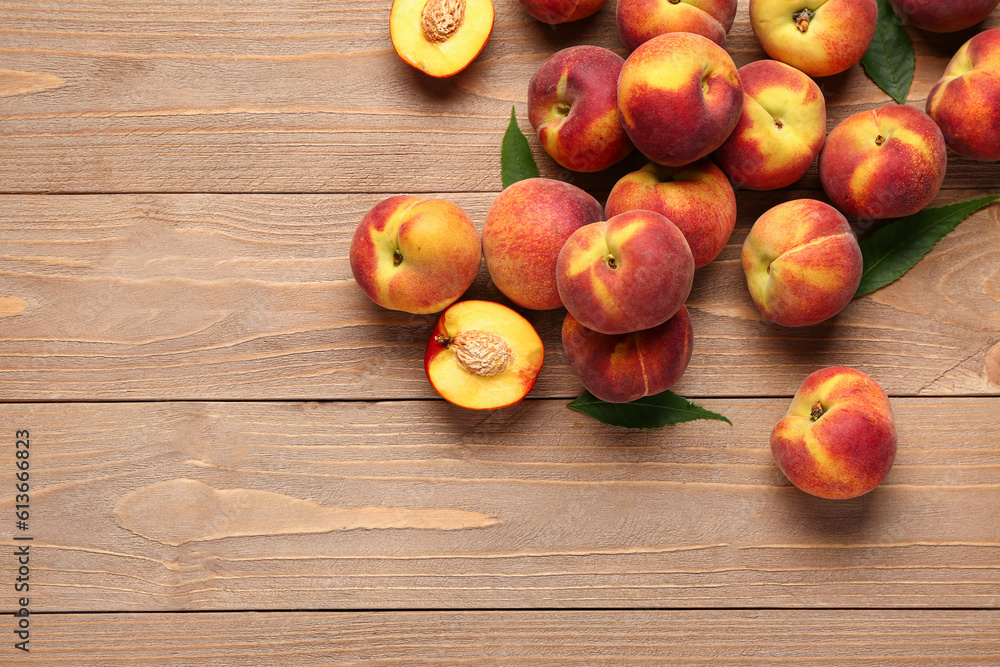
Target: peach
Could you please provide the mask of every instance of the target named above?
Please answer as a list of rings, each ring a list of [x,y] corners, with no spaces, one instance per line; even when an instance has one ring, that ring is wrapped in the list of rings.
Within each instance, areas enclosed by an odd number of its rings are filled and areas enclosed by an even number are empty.
[[[671,318],[684,304],[693,283],[694,259],[683,233],[665,217],[655,212],[638,210],[623,213],[603,222],[596,222],[576,230],[567,240],[558,256],[556,276],[558,292],[566,308],[583,326],[604,334],[622,334],[652,328]]]
[[[593,15],[605,4],[606,0],[520,0],[521,4],[532,17],[544,23],[554,25],[577,20]]]
[[[755,222],[743,246],[742,262],[750,294],[759,311],[770,321],[789,327],[814,325],[836,315],[851,301],[860,283],[862,275],[862,254],[855,236],[846,218],[830,205],[814,200],[803,199],[783,203],[767,211]]]
[[[377,304],[386,308],[418,314],[439,312],[458,299],[471,285],[478,273],[481,262],[481,243],[479,233],[467,213],[459,206],[449,201],[408,196],[395,196],[378,203],[363,218],[356,229],[349,252],[350,265],[355,279],[364,292]]]
[[[645,396],[660,393],[672,387],[682,375],[690,361],[693,337],[690,317],[687,308],[682,306],[673,317],[657,327],[636,332],[617,335],[608,335],[596,332],[581,325],[571,314],[567,313],[562,330],[562,341],[570,366],[585,388],[598,398],[610,402],[629,402]]]
[[[1000,0],[891,0],[897,14],[909,24],[931,32],[944,33],[954,32],[970,28],[983,20],[1000,4]]]
[[[649,163],[640,170],[626,175],[617,182],[609,195],[605,208],[606,216],[610,218],[630,210],[648,210],[662,214],[674,223],[684,235],[692,251],[696,268],[701,268],[717,257],[728,241],[733,231],[737,215],[735,193],[724,173],[707,158],[683,167],[670,167]]]
[[[712,41],[700,35],[676,32],[658,36],[639,46],[626,60],[618,80],[618,105],[622,124],[635,146],[653,162],[670,166],[683,166],[706,156],[720,146],[734,129],[741,113],[743,93],[736,67],[728,53]]]
[[[991,29],[978,34],[961,47],[949,64],[943,76],[931,90],[926,107],[927,112],[940,128],[947,146],[962,156],[975,160],[991,162],[1000,160],[1000,29]]]
[[[735,130],[713,156],[722,169],[737,186],[753,190],[773,190],[788,186],[802,178],[823,147],[826,137],[826,107],[824,97],[818,85],[802,72],[786,64],[772,60],[761,60],[749,64],[738,70],[744,89],[743,111]]]
[[[618,0],[616,17],[619,33],[627,49],[631,51],[655,36],[670,32],[686,32],[699,34],[711,40],[720,46],[725,46],[726,36],[734,23],[737,7],[737,0]]]
[[[814,77],[830,76],[844,71],[859,61],[865,53],[875,34],[878,16],[877,0],[750,0],[749,13],[752,29],[760,44],[770,57],[788,64]]]
[[[528,96],[529,119],[532,127],[538,134],[541,146],[560,165],[573,171],[592,172],[604,169],[624,159],[634,148],[619,121],[617,109],[617,83],[624,59],[611,51],[595,46],[583,45],[564,49],[550,56],[539,68],[530,81]]]
[[[544,346],[536,331],[526,319],[508,307],[494,302],[473,300],[455,303],[441,314],[433,330],[425,352],[425,372],[434,389],[448,402],[471,409],[491,409],[509,406],[522,400],[534,385],[544,360]]]
[[[581,227],[604,219],[603,209],[597,200],[582,190],[567,183],[550,179],[534,178],[516,182],[502,191],[491,205],[483,229],[483,251],[491,279],[500,291],[518,306],[539,310],[558,308],[562,305],[556,285],[556,264],[559,252],[570,235]]]
[[[866,219],[899,218],[919,212],[934,200],[943,182],[947,166],[947,153],[942,132],[928,115],[913,107],[893,104],[852,115],[840,123],[830,133],[819,160],[819,172],[824,190],[834,204],[849,216]]]
[[[786,416],[775,425],[770,437],[771,450],[778,467],[795,486],[808,493],[825,499],[849,499],[871,492],[885,480],[894,462],[898,439],[890,401],[881,386],[867,374],[848,367],[829,367],[816,371],[807,377],[796,392]]]
[[[393,0],[389,22],[391,41],[396,52],[402,60],[429,75],[438,78],[451,76],[465,69],[479,54],[487,42],[492,31],[495,16],[492,0]]]

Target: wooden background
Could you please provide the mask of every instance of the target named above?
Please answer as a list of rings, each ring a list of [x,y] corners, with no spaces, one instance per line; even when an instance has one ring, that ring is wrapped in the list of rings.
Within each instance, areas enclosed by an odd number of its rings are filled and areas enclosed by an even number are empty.
[[[479,414],[439,400],[423,376],[422,354],[434,317],[383,311],[367,300],[351,278],[346,254],[355,226],[368,207],[392,193],[440,194],[466,207],[478,225],[500,187],[499,145],[513,103],[527,131],[526,84],[539,63],[559,48],[587,42],[622,51],[611,1],[593,18],[555,28],[533,21],[515,0],[500,0],[492,40],[465,73],[434,81],[399,61],[388,39],[389,1],[307,0],[267,2],[6,0],[0,7],[0,476],[0,611],[15,611],[14,432],[31,432],[31,654],[15,651],[14,618],[0,617],[0,659],[7,664],[327,664],[340,661],[403,664],[705,663],[998,664],[1000,652],[1000,206],[974,214],[899,282],[853,302],[837,319],[814,327],[784,330],[761,319],[749,298],[737,257],[752,221],[775,203],[801,197],[824,198],[815,169],[790,189],[770,193],[739,192],[737,230],[718,260],[698,272],[689,303],[696,337],[692,364],[676,390],[735,423],[695,422],[651,433],[608,428],[564,407],[580,391],[560,347],[561,311],[526,313],[547,344],[546,365],[530,398],[513,408]],[[857,500],[824,502],[791,488],[771,460],[767,436],[806,374],[834,363],[857,367],[878,379],[892,396],[901,441],[896,465],[883,487]],[[891,101],[857,67],[823,81],[831,127],[852,113]],[[919,108],[955,50],[976,31],[941,36],[912,30],[918,63],[909,102]],[[951,157],[939,204],[1000,191],[1000,166]],[[603,198],[618,177],[644,163],[638,155],[602,174],[584,175],[562,171],[530,139],[543,175],[570,181]],[[762,57],[742,2],[727,47],[739,66]],[[468,296],[503,301],[484,270]],[[1000,27],[1000,9],[983,26]]]

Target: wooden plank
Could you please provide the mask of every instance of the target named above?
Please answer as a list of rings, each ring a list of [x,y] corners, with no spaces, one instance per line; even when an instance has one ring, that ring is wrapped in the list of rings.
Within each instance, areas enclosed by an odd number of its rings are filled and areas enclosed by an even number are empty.
[[[20,658],[19,664],[179,665],[184,664],[274,665],[337,664],[393,665],[458,664],[488,665],[617,664],[718,664],[815,665],[840,664],[895,665],[934,664],[991,665],[1000,660],[1000,616],[995,610],[905,611],[807,610],[785,611],[671,611],[452,612],[115,614],[90,615],[60,614],[33,617],[30,654]],[[5,658],[13,650],[4,646]]]
[[[436,397],[423,372],[423,352],[434,318],[387,311],[372,304],[354,283],[346,257],[355,225],[380,195],[287,196],[127,195],[123,196],[5,196],[0,199],[0,400],[243,399],[364,399]],[[825,365],[853,365],[873,375],[894,395],[1000,394],[1000,288],[996,268],[1000,254],[1000,208],[994,206],[967,220],[900,282],[854,302],[836,319],[815,327],[788,329],[764,322],[749,297],[739,260],[740,247],[753,221],[774,202],[770,195],[746,192],[739,195],[740,218],[736,232],[718,260],[698,272],[690,301],[695,337],[693,362],[676,390],[690,396],[791,395],[807,374]],[[548,348],[546,362],[533,397],[572,397],[581,391],[561,352],[562,310],[528,313]],[[493,195],[467,194],[454,197],[481,226]],[[484,269],[468,297],[503,300]],[[788,198],[816,195],[809,191],[789,191]],[[958,190],[951,198],[972,197],[976,192]]]
[[[787,409],[788,399],[710,399],[703,402],[735,423],[695,422],[660,431],[634,432],[607,427],[565,408],[563,401],[528,401],[502,411],[478,413],[437,402],[7,404],[0,415],[0,471],[13,478],[15,431],[30,431],[30,517],[27,530],[15,530],[13,494],[0,500],[0,543],[8,555],[16,537],[31,536],[31,611],[116,611],[610,607],[713,607],[996,608],[1000,603],[1000,438],[996,426],[997,398],[932,399],[894,399],[901,444],[896,464],[884,486],[861,498],[837,502],[819,500],[790,486],[774,465],[768,447],[769,430]],[[13,582],[18,565],[11,555],[0,557],[0,581]]]
[[[587,42],[623,52],[610,2],[593,18],[553,28],[532,20],[515,0],[497,2],[497,20],[491,42],[468,70],[448,80],[432,80],[404,64],[393,52],[388,36],[388,3],[360,5],[352,0],[308,0],[268,3],[266,10],[233,0],[218,0],[210,4],[173,0],[144,3],[140,13],[112,0],[67,5],[57,1],[11,0],[0,11],[0,101],[0,188],[4,192],[486,192],[499,190],[499,145],[513,103],[526,129],[527,82],[545,57],[561,48]],[[857,67],[821,82],[830,105],[830,127],[852,113],[891,101]],[[910,103],[922,107],[929,90],[968,33],[941,36],[913,30],[918,56]],[[952,156],[947,188],[995,188],[1000,179],[1000,165],[978,163]],[[532,140],[543,174],[571,180],[596,191],[607,191],[619,175],[643,163],[639,157],[596,177],[567,173],[544,155]],[[742,0],[727,46],[739,65],[764,56],[749,26],[746,0]],[[815,168],[803,181],[803,187],[819,188]],[[1000,27],[1000,8],[982,26]]]

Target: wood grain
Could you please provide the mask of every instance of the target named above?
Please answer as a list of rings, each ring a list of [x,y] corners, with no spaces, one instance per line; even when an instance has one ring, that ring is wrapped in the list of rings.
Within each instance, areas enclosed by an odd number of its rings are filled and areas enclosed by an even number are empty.
[[[789,400],[715,399],[703,402],[735,423],[695,422],[651,433],[609,428],[564,407],[563,401],[528,401],[506,410],[476,414],[439,401],[389,402],[8,404],[0,415],[0,433],[31,431],[31,605],[34,612],[317,609],[613,607],[962,607],[995,608],[1000,602],[1000,441],[996,426],[997,399],[894,399],[900,446],[896,464],[884,486],[857,500],[830,502],[807,496],[789,485],[774,465],[767,443],[771,427],[786,411]],[[315,532],[334,507],[353,512],[355,521]],[[402,512],[449,517],[446,524],[395,522]],[[13,581],[14,558],[0,558],[0,581]],[[235,510],[216,506],[227,496],[254,499]],[[3,447],[0,470],[14,470],[13,447]],[[0,530],[0,544],[12,545],[13,518]],[[13,496],[0,499],[0,516],[13,516]]]
[[[304,0],[268,3],[266,9],[231,0],[195,4],[182,0],[147,2],[139,13],[116,1],[104,0],[69,6],[57,1],[13,0],[4,5],[0,29],[0,168],[0,192],[490,192],[500,190],[499,145],[513,103],[526,130],[527,82],[543,60],[558,49],[577,44],[595,44],[622,52],[611,1],[591,19],[552,28],[533,21],[515,0],[495,2],[497,18],[491,42],[468,70],[450,79],[432,80],[403,63],[393,52],[388,36],[389,2],[362,4],[349,0]],[[969,32],[940,36],[913,30],[918,63],[908,103],[922,107],[930,89]],[[828,98],[830,127],[850,114],[890,100],[856,67],[820,82]],[[544,175],[571,180],[591,190],[605,193],[621,174],[644,163],[638,155],[606,173],[590,176],[564,172],[531,141]],[[995,188],[1000,180],[1000,164],[977,163],[952,155],[947,188]],[[764,56],[747,21],[748,0],[740,0],[738,17],[727,46],[739,66]],[[802,181],[802,187],[819,188],[815,169]],[[1000,27],[1000,8],[982,26]]]
[[[451,665],[658,664],[721,664],[810,665],[847,664],[911,666],[915,664],[995,665],[1000,658],[1000,614],[995,611],[677,611],[442,612],[328,613],[254,613],[51,615],[37,618],[31,653],[19,664],[184,665],[196,664],[259,665],[354,664],[377,665]]]
[[[436,397],[423,372],[423,352],[435,317],[387,311],[370,302],[353,280],[346,256],[356,224],[380,195],[219,196],[215,195],[127,195],[119,196],[0,196],[0,371],[1,400],[238,399],[368,399]],[[1000,334],[1000,210],[996,204],[967,220],[900,282],[855,301],[838,317],[814,328],[788,329],[765,322],[750,301],[738,256],[749,227],[774,201],[767,193],[740,193],[738,228],[720,258],[697,274],[689,304],[695,333],[694,358],[676,390],[689,396],[792,395],[805,376],[824,365],[850,365],[870,373],[894,395],[1000,394],[1000,377],[993,367]],[[546,361],[533,397],[573,397],[582,391],[561,350],[561,310],[526,313],[546,342]],[[481,226],[493,195],[470,194],[454,197]],[[488,279],[485,267],[468,297],[505,300]],[[939,201],[971,197],[975,192],[957,190]],[[787,198],[815,195],[808,191],[789,191]]]

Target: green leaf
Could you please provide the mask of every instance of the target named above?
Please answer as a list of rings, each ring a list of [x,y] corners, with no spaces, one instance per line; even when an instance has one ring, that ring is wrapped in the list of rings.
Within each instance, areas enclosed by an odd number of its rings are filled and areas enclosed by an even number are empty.
[[[505,188],[518,181],[539,176],[539,171],[533,156],[527,139],[518,126],[514,108],[512,105],[511,119],[502,141],[501,162],[502,188]]]
[[[568,404],[569,408],[588,415],[606,424],[626,428],[648,430],[688,421],[708,419],[733,423],[723,415],[707,410],[668,390],[658,394],[644,397],[628,403],[610,403],[597,398],[588,391]]]
[[[911,38],[894,12],[889,0],[877,0],[878,8],[878,19],[876,33],[861,61],[866,72],[878,86],[900,104],[905,102],[912,81],[915,64],[915,56]]]
[[[872,292],[897,280],[922,258],[945,236],[967,217],[981,208],[999,199],[1000,195],[991,195],[939,207],[926,209],[916,214],[898,220],[878,230],[860,244],[863,257],[863,275],[856,296]]]

